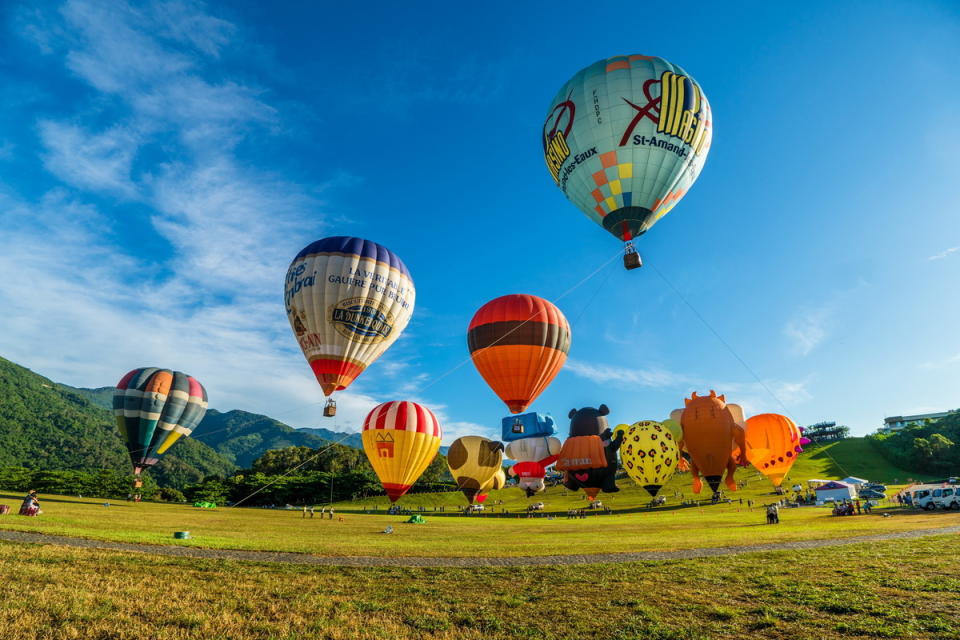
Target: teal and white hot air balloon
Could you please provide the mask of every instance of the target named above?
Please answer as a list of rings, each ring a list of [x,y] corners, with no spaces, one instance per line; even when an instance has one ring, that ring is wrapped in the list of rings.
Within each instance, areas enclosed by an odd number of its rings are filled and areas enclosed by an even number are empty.
[[[570,201],[606,230],[626,243],[625,265],[629,270],[642,265],[631,241],[645,232],[683,197],[697,178],[705,162],[712,138],[712,119],[710,106],[701,88],[685,70],[659,57],[630,54],[599,61],[580,71],[562,87],[550,105],[542,133],[545,161],[553,179]]]

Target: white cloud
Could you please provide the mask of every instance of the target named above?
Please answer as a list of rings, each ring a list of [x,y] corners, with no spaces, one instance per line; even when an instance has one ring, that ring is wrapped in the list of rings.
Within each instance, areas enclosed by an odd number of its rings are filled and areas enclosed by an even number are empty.
[[[822,311],[805,312],[790,320],[783,330],[784,335],[791,340],[791,350],[795,353],[805,357],[826,338],[827,334],[825,324],[829,315],[827,311]]]
[[[590,364],[571,359],[566,362],[564,369],[576,375],[593,380],[598,383],[612,383],[619,386],[631,387],[638,386],[657,388],[662,388],[687,384],[690,380],[685,376],[657,368],[645,369],[635,369],[599,364]]]
[[[927,369],[933,369],[945,367],[960,363],[960,352],[944,359],[925,362],[919,365],[920,368]]]
[[[927,260],[933,261],[943,259],[947,257],[951,254],[955,252],[960,251],[960,246],[949,248],[937,254],[929,256]]]
[[[138,142],[138,135],[125,127],[116,127],[98,134],[91,134],[79,127],[68,123],[52,121],[40,121],[39,126],[41,141],[46,150],[44,154],[45,168],[69,185],[82,189],[111,192],[130,199],[138,193],[132,181],[131,169]]]
[[[237,146],[250,131],[275,134],[283,114],[261,100],[264,90],[221,75],[217,60],[230,47],[244,47],[235,26],[203,12],[202,4],[186,1],[127,4],[70,0],[59,14],[33,11],[19,15],[20,31],[92,89],[92,98],[67,115],[23,124],[39,131],[44,166],[57,181],[39,201],[28,201],[0,182],[0,308],[4,308],[0,354],[61,382],[81,386],[113,385],[128,369],[149,364],[171,367],[196,375],[207,387],[212,407],[264,413],[295,426],[322,426],[339,431],[358,431],[370,410],[382,401],[360,387],[337,394],[338,416],[332,420],[321,417],[324,398],[293,339],[280,300],[283,274],[293,253],[321,234],[329,211],[316,197],[325,184],[297,184],[237,155]],[[378,388],[376,395],[414,394],[425,380],[404,361],[386,366],[399,388]],[[116,200],[135,204],[144,214],[139,223],[150,242],[130,241],[131,224],[109,209]],[[442,414],[445,427],[452,435],[478,427]],[[331,167],[331,183],[349,185],[350,175]]]

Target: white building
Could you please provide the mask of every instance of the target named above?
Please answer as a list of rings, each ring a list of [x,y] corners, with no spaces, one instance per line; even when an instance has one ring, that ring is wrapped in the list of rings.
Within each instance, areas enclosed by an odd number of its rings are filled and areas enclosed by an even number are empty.
[[[899,431],[912,424],[922,424],[927,420],[936,420],[945,417],[952,412],[942,412],[904,416],[892,416],[884,419],[884,425],[878,429],[878,433],[890,433]]]

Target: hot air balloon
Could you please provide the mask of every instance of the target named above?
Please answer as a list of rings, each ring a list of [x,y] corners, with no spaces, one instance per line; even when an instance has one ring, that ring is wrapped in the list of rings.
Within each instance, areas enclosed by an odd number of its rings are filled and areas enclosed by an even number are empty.
[[[617,466],[617,451],[623,439],[623,433],[611,434],[606,418],[610,410],[606,405],[602,404],[598,408],[586,407],[578,410],[573,408],[568,415],[571,421],[568,439],[562,445],[556,465],[557,469],[565,472],[564,486],[573,491],[583,489],[589,499],[593,500],[600,491],[611,493],[620,491],[615,482]]]
[[[695,391],[689,399],[685,398],[685,408],[672,413],[671,418],[681,423],[684,436],[684,448],[690,454],[694,493],[699,493],[702,487],[701,474],[706,480],[715,494],[726,469],[726,485],[732,492],[737,489],[734,475],[737,464],[742,461],[733,455],[735,450],[744,451],[743,413],[739,405],[727,404],[723,395],[717,395],[712,389],[709,396],[698,396]]]
[[[395,342],[412,317],[415,300],[415,289],[408,270],[399,257],[378,243],[359,238],[338,236],[321,239],[307,246],[296,255],[287,272],[284,289],[285,308],[294,334],[328,401],[323,415],[335,415],[335,403],[330,397],[335,391],[344,389]]]
[[[485,502],[490,491],[494,491],[502,489],[506,483],[506,475],[501,467],[481,488],[480,493],[476,496],[476,501],[481,504]]]
[[[503,444],[480,436],[465,436],[455,440],[447,451],[447,463],[451,474],[460,489],[471,504],[492,480],[498,471],[502,471],[503,453]]]
[[[562,87],[550,105],[542,132],[542,143],[547,167],[554,181],[573,204],[609,232],[626,243],[625,265],[628,270],[642,265],[631,241],[644,233],[682,198],[696,180],[706,160],[712,137],[712,117],[709,103],[698,83],[682,68],[656,56],[628,55],[599,61],[581,70]]]
[[[512,413],[521,413],[550,384],[565,362],[570,345],[570,327],[565,317],[556,306],[541,298],[531,295],[515,294],[500,297],[485,304],[476,312],[468,328],[468,345],[474,365],[487,383],[504,402]]]
[[[623,432],[623,440],[619,450],[623,467],[632,480],[645,489],[651,497],[655,497],[661,488],[672,476],[676,471],[680,460],[680,451],[670,430],[660,423],[653,421],[640,421],[630,425],[621,424],[614,429],[614,433]]]
[[[800,430],[791,419],[782,415],[769,413],[753,416],[746,420],[746,458],[756,469],[770,480],[778,488],[796,459],[798,453],[802,452]]]
[[[509,474],[518,479],[518,486],[525,491],[528,498],[545,489],[546,468],[557,461],[561,448],[561,442],[551,435],[556,433],[555,422],[551,416],[537,413],[528,413],[515,416],[508,416],[502,420],[502,439],[508,443],[505,452],[507,457],[517,462],[509,468]]]
[[[189,436],[205,415],[207,404],[207,395],[205,389],[196,379],[181,372],[150,367],[131,370],[118,382],[113,398],[113,409],[118,428],[126,446],[137,477],[134,485],[139,487],[139,476],[145,468],[155,465],[163,454],[182,436]]]
[[[669,429],[676,443],[681,454],[681,456],[676,470],[684,472],[689,470],[689,465],[683,454],[684,450],[682,425],[678,421],[671,418],[661,421],[661,424],[665,427]]]
[[[364,450],[391,501],[395,502],[404,495],[430,464],[439,450],[442,434],[440,425],[434,414],[426,407],[410,401],[394,401],[380,404],[370,412],[364,421],[362,439]]]

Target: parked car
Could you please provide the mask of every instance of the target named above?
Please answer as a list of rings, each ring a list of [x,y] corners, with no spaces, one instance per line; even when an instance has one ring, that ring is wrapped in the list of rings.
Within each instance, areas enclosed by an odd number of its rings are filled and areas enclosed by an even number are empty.
[[[859,491],[858,498],[865,500],[882,500],[886,498],[886,494],[880,491],[869,489],[864,489]]]
[[[530,511],[540,511],[544,510],[544,503],[542,502],[539,502],[528,505],[527,510]]]

